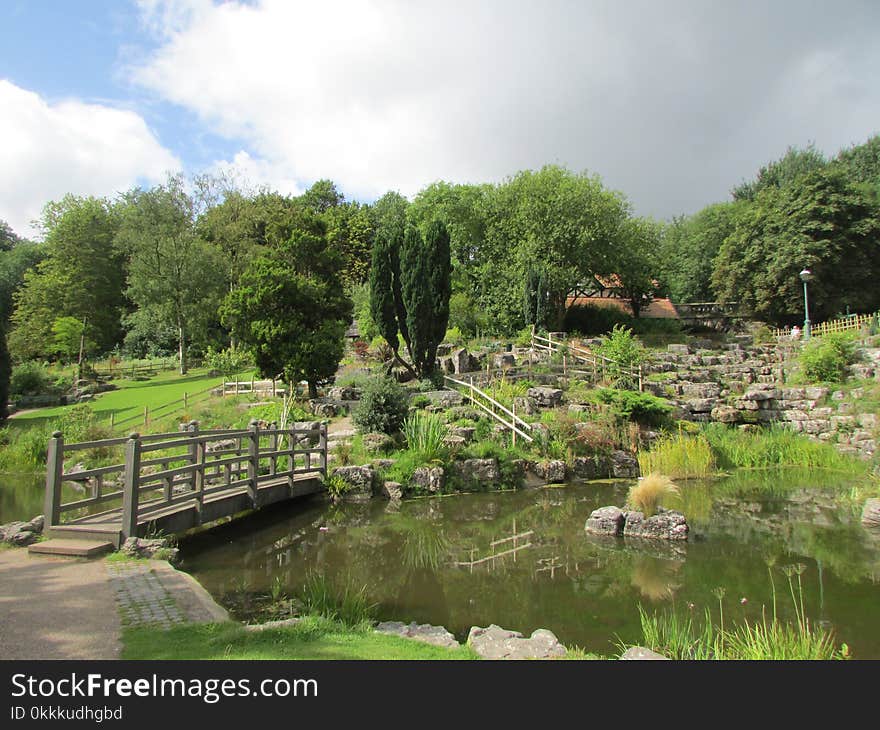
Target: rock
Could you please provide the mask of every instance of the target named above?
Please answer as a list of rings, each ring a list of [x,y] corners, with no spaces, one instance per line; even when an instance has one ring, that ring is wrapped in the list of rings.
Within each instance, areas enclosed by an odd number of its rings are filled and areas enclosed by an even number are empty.
[[[641,475],[638,461],[634,455],[622,450],[617,450],[612,452],[611,457],[611,473],[614,478],[636,478]]]
[[[638,646],[633,646],[628,649],[620,656],[620,660],[669,660],[669,658],[644,647]]]
[[[321,399],[314,399],[309,401],[309,406],[312,413],[317,416],[324,418],[331,418],[337,416],[340,411],[340,407],[338,403],[332,401]]]
[[[360,390],[351,386],[336,386],[329,389],[327,392],[328,397],[334,400],[341,401],[355,401],[360,399]]]
[[[469,459],[456,463],[455,467],[463,480],[482,483],[496,483],[500,478],[500,472],[497,460],[494,458],[489,458],[481,459],[476,458]]]
[[[389,621],[378,624],[375,630],[379,633],[393,635],[424,642],[433,645],[452,649],[461,647],[459,643],[455,638],[445,627],[426,624],[418,624],[414,622],[407,624],[400,622]]]
[[[457,436],[463,439],[465,443],[470,443],[473,439],[477,429],[473,427],[457,426],[450,429],[450,435]]]
[[[36,541],[39,537],[43,530],[44,524],[44,517],[40,514],[27,522],[21,521],[16,521],[2,525],[0,525],[0,542],[4,542],[16,546],[26,546]]]
[[[411,481],[412,488],[418,492],[425,493],[435,493],[442,492],[445,482],[445,473],[443,467],[430,467],[424,466],[416,469],[413,474]]]
[[[589,533],[607,535],[612,535],[617,536],[623,533],[626,514],[619,508],[612,506],[608,506],[593,511],[585,523],[584,529]]]
[[[382,496],[387,499],[392,500],[400,500],[404,497],[403,488],[400,483],[392,481],[384,481],[382,488]]]
[[[593,456],[578,456],[573,459],[572,468],[572,472],[577,478],[586,480],[606,478],[610,476],[611,470],[610,463],[606,457],[597,454]]]
[[[535,399],[527,396],[518,396],[513,398],[514,409],[518,415],[536,415],[539,411],[538,405]]]
[[[804,389],[805,398],[809,400],[818,401],[823,399],[828,396],[829,390],[827,387],[808,387]]]
[[[37,515],[28,522],[26,524],[25,529],[29,531],[34,533],[41,534],[43,531],[45,523],[45,519],[43,515]]]
[[[459,374],[470,372],[479,369],[479,361],[464,348],[459,348],[451,353],[450,358],[452,362],[453,372]]]
[[[126,539],[120,549],[122,553],[136,558],[157,559],[164,559],[173,564],[179,561],[179,551],[176,547],[172,547],[168,540],[162,538],[154,539],[131,537]]]
[[[388,435],[383,433],[373,432],[362,435],[362,442],[366,450],[373,452],[382,452],[390,450],[394,444],[394,440]]]
[[[472,626],[466,643],[482,658],[499,660],[538,659],[556,658],[565,656],[567,651],[552,632],[545,629],[538,629],[527,639],[519,632],[504,629],[493,624],[486,628]]]
[[[743,400],[750,401],[766,401],[776,399],[780,397],[780,393],[775,387],[760,385],[749,389],[745,393],[742,397]]]
[[[683,514],[677,511],[660,509],[657,514],[647,518],[640,512],[636,511],[628,512],[626,516],[623,535],[628,538],[662,539],[675,540],[687,540],[689,529]]]
[[[567,466],[564,460],[547,460],[536,463],[534,468],[537,475],[548,483],[560,483],[566,481],[567,471]]]
[[[558,406],[561,402],[563,393],[562,389],[546,387],[534,387],[528,389],[527,396],[533,399],[539,408],[552,408]]]
[[[516,359],[514,355],[510,353],[499,353],[494,355],[493,363],[496,368],[506,369],[515,366],[516,363]]]
[[[429,391],[419,394],[426,397],[431,401],[433,405],[438,406],[444,409],[463,405],[464,397],[461,392],[453,390],[440,390],[438,391]]]
[[[681,389],[682,395],[687,398],[700,399],[716,399],[720,396],[721,388],[718,383],[711,382],[709,383],[686,383],[682,384]]]
[[[375,473],[372,465],[364,465],[356,466],[352,465],[333,468],[332,476],[340,478],[348,485],[348,489],[342,494],[342,499],[346,501],[368,501],[372,496]]]
[[[684,401],[684,406],[690,413],[710,413],[716,405],[717,401],[716,399],[691,399]]]
[[[669,344],[667,347],[667,352],[677,354],[681,354],[685,355],[690,353],[690,347],[686,344]]]
[[[861,520],[862,524],[867,527],[876,528],[880,528],[880,499],[873,498],[866,501],[862,511]]]
[[[721,423],[738,423],[741,419],[741,415],[739,410],[731,406],[725,405],[718,405],[712,409],[711,414],[712,420]]]
[[[456,435],[447,435],[443,440],[444,445],[454,450],[460,448],[464,446],[466,442],[464,438],[460,436]]]

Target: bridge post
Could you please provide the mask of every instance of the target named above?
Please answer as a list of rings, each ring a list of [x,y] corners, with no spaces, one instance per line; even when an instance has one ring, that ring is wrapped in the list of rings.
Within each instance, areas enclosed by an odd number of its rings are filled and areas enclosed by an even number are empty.
[[[249,425],[248,430],[248,458],[247,462],[248,484],[248,491],[253,507],[257,508],[258,490],[259,452],[259,424],[257,420],[252,420]]]
[[[44,517],[47,527],[60,524],[60,511],[62,488],[63,466],[63,445],[64,441],[62,432],[54,431],[48,444],[46,489],[44,507]]]
[[[327,433],[327,423],[323,421],[320,427],[319,442],[319,447],[320,451],[319,456],[319,469],[325,478],[327,475],[327,448],[328,444]]]
[[[122,534],[123,540],[128,538],[137,536],[139,492],[139,482],[141,455],[141,442],[139,433],[131,433],[126,444],[125,456],[122,515]]]
[[[269,424],[270,432],[270,451],[274,452],[278,450],[278,444],[279,442],[277,422],[273,422]],[[277,470],[277,456],[273,455],[269,460],[269,473],[274,476]],[[273,380],[273,389],[274,387],[274,378]]]

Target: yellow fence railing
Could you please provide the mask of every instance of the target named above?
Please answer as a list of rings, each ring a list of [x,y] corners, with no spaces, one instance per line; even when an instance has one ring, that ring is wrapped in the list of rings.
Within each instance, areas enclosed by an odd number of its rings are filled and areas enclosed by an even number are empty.
[[[819,337],[832,333],[867,329],[872,323],[880,318],[880,313],[872,314],[855,314],[811,325],[811,337]],[[790,328],[786,327],[781,329],[774,329],[773,332],[778,340],[802,338],[802,327]]]

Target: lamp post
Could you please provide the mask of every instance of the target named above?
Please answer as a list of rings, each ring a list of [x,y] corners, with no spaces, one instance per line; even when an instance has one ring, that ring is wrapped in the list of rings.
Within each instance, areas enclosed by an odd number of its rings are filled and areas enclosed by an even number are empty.
[[[803,339],[805,340],[809,340],[811,335],[811,324],[809,314],[808,296],[807,287],[808,282],[813,279],[813,275],[811,271],[805,268],[800,272],[799,276],[803,283],[804,291],[804,297],[805,315]]]

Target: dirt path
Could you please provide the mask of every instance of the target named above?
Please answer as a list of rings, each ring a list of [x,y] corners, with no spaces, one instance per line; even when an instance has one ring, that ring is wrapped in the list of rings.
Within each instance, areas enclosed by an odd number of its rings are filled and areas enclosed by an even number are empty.
[[[0,659],[114,659],[119,657],[121,627],[114,593],[109,582],[104,560],[91,561],[43,556],[31,556],[23,549],[0,550]]]

